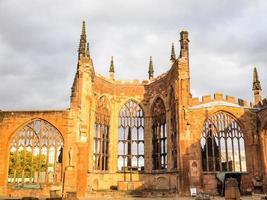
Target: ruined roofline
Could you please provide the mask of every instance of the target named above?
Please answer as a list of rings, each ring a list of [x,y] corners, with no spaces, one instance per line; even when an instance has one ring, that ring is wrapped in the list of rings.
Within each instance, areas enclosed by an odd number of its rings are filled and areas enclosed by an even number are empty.
[[[146,84],[150,81],[148,80],[135,80],[137,79],[129,80],[118,80],[114,79],[116,80],[111,79],[108,77],[101,75],[103,74],[95,73],[96,77],[102,79],[102,80],[107,82],[111,84],[137,84],[141,85]]]
[[[95,75],[97,77],[112,84],[134,84],[143,85],[147,85],[151,83],[153,83],[160,80],[164,78],[169,74],[170,70],[169,70],[166,72],[161,74],[154,78],[150,80],[147,79],[143,80],[134,79],[130,80],[120,80],[116,79],[114,80],[109,77],[104,76],[101,74],[96,72]]]
[[[179,44],[180,42],[180,49],[179,56],[176,56],[174,43],[172,41],[171,47],[170,58],[171,64],[172,62],[171,68],[172,70],[173,65],[177,60],[182,59],[189,59],[189,43],[190,41],[188,35],[188,31],[184,30],[181,30],[179,36],[180,34]],[[86,31],[86,22],[84,21],[83,20],[82,25],[82,26],[79,45],[78,52],[78,70],[79,68],[79,63],[80,59],[87,58],[89,58],[90,63],[93,71],[94,71],[93,60],[90,55],[89,52],[89,45],[87,36]],[[138,80],[139,85],[140,84],[147,84],[147,80],[148,80],[148,84],[151,82],[156,81],[164,76],[165,73],[158,76],[154,78],[154,67],[152,59],[152,56],[150,56],[148,68],[148,79],[144,80]],[[111,60],[109,68],[109,76],[110,82],[115,83],[118,81],[114,78],[115,76],[116,67],[114,63],[114,58],[115,57],[111,56]],[[118,80],[120,84],[121,83],[131,84],[132,82],[137,83],[137,80]],[[168,73],[170,71],[171,71],[169,67]],[[102,76],[98,74],[101,78]],[[108,82],[108,79],[104,79],[107,80]]]
[[[173,61],[173,62],[170,67],[166,71],[161,74],[157,75],[157,76],[150,79],[138,80],[140,79],[128,79],[124,80],[116,79],[113,77],[103,75],[95,71],[95,76],[104,80],[110,83],[125,84],[135,84],[146,85],[151,83],[156,82],[166,77],[167,76],[174,71],[176,67],[177,69],[177,62],[181,61],[185,59],[189,59],[186,57],[180,57]]]
[[[217,101],[224,102],[235,105],[242,107],[248,108],[252,108],[252,103],[246,100],[238,98],[238,99],[232,96],[224,95],[221,93],[217,92],[212,95],[206,95],[199,98],[200,97],[191,98],[190,101],[190,106],[194,107],[197,106],[208,103],[215,102],[219,102]]]

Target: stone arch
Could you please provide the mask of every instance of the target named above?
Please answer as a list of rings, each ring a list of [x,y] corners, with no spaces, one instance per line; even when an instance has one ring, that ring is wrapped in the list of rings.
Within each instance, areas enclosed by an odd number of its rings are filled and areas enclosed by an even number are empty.
[[[63,135],[61,133],[56,127],[47,121],[39,118],[35,118],[26,122],[15,131],[10,138],[8,144],[8,156],[9,160],[8,175],[8,182],[11,183],[16,184],[20,183],[24,184],[31,183],[50,183],[61,182],[62,176],[63,151],[64,141]]]
[[[110,99],[105,95],[99,95],[96,99],[96,108],[98,103],[98,102],[102,100],[103,98],[105,102],[106,103],[108,108],[110,109],[111,105]]]
[[[133,98],[128,98],[127,100],[120,104],[120,106],[119,113],[123,107],[124,106],[128,103],[130,102],[134,102],[135,103],[140,107],[143,112],[144,117],[146,115],[145,110],[145,108],[143,104],[139,101]]]
[[[220,113],[224,113],[228,115],[236,121],[241,128],[242,132],[245,133],[246,133],[246,130],[244,125],[236,115],[227,110],[221,109],[217,110],[213,112],[210,112],[208,116],[209,117],[210,117],[216,114]],[[205,124],[205,121],[204,122]],[[245,134],[244,135],[245,137]]]
[[[165,112],[166,114],[166,106],[164,101],[163,98],[162,99],[159,95],[157,98],[155,98],[153,102],[150,111],[151,109],[151,116],[153,116],[153,114],[155,111],[154,109],[158,108],[156,107],[159,106],[161,107],[158,107],[160,110]]]
[[[227,112],[223,111],[218,111],[208,116],[204,122],[200,142],[202,158],[202,167],[203,171],[247,171],[246,156],[246,147],[244,133],[237,118]]]
[[[107,116],[109,117],[107,118],[110,118],[111,112],[111,108],[110,103],[108,99],[105,95],[103,95],[99,97],[96,102],[96,107],[95,111],[96,115]],[[106,124],[108,123],[110,122],[106,122]]]
[[[165,110],[167,109],[168,101],[169,98],[165,98],[160,94],[156,94],[150,101],[150,116],[152,113],[152,108],[154,104],[157,99],[161,99],[162,100],[164,104]]]
[[[21,124],[12,131],[10,135],[9,133],[8,140],[7,148],[10,148],[10,142],[13,136],[22,128],[28,124],[35,120],[41,120],[45,122],[46,122],[52,126],[61,134],[63,141],[64,143],[64,137],[61,131],[52,123],[48,120],[44,118],[40,117],[36,117],[28,119]]]
[[[235,120],[237,122],[241,129],[242,130],[245,142],[245,146],[247,147],[249,145],[247,141],[253,140],[250,138],[253,137],[253,136],[249,134],[248,130],[245,125],[243,121],[242,120],[242,116],[244,115],[239,115],[236,113],[231,111],[226,108],[222,107],[220,107],[216,109],[207,110],[207,108],[204,108],[207,113],[206,113],[204,118],[201,119],[203,119],[201,123],[204,125],[206,121],[206,119],[218,113],[225,113]],[[202,129],[197,131],[199,132],[197,133],[201,133],[196,136],[198,137],[196,138],[200,138]],[[248,148],[244,149],[247,151]]]
[[[105,95],[98,97],[96,104],[95,114],[94,131],[94,142],[93,161],[94,165],[93,166],[94,170],[104,171],[108,170],[109,148],[110,129],[110,125],[111,111],[108,99]]]
[[[166,108],[164,102],[162,98],[158,97],[154,101],[151,108],[152,124],[152,143],[153,149],[152,153],[153,167],[154,170],[166,169],[167,167],[167,151],[168,153],[167,146],[167,136],[168,138],[167,129],[167,123]]]

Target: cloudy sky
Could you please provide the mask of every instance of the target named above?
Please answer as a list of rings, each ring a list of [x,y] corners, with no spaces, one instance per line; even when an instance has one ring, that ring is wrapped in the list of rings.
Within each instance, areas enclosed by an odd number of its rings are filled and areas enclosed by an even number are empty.
[[[253,67],[257,66],[263,89],[267,92],[267,73],[267,0],[261,0],[145,0],[75,0],[0,0],[0,109],[6,110],[27,109],[55,109],[68,108],[70,91],[77,63],[77,52],[82,20],[87,22],[87,34],[90,44],[90,49],[96,71],[107,76],[111,56],[114,56],[116,76],[117,79],[147,79],[149,56],[153,57],[156,76],[170,69],[170,58],[171,42],[175,43],[177,55],[179,51],[179,31],[188,29],[190,40],[190,54],[191,88],[193,96],[201,96],[219,91],[225,94],[252,100],[252,77]]]

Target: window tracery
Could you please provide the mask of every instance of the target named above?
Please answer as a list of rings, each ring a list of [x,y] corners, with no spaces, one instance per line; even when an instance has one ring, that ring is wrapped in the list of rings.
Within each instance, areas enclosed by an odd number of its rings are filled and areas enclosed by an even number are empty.
[[[202,165],[203,171],[238,171],[246,171],[246,167],[245,146],[243,133],[237,121],[232,117],[230,115],[223,112],[221,112],[212,116],[208,119],[206,121],[203,128],[201,140],[200,141],[202,153]]]
[[[152,108],[152,126],[153,140],[152,138],[153,146],[153,152],[152,156],[153,162],[153,169],[155,170],[162,169],[166,169],[167,167],[167,140],[166,119],[166,112],[163,100],[162,99],[158,97],[155,101]]]
[[[63,147],[63,139],[61,135],[57,129],[49,123],[41,119],[37,119],[30,122],[23,127],[15,134],[10,143],[9,162],[8,182],[11,183],[51,183],[60,182],[62,177],[62,169]]]
[[[120,111],[119,115],[118,146],[118,170],[123,171],[140,171],[144,170],[144,113],[141,107],[134,101],[131,100],[124,104]]]
[[[109,135],[110,119],[110,115],[109,104],[107,98],[103,95],[97,102],[96,110],[95,115],[95,120],[94,141],[94,153],[93,157],[94,163],[94,169],[97,170],[103,171],[108,170],[109,147]]]

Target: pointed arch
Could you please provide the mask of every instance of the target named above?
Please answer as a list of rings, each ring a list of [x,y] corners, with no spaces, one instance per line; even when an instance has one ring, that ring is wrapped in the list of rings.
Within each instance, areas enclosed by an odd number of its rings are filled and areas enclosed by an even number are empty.
[[[20,183],[24,184],[29,183],[53,183],[60,182],[62,178],[62,170],[63,148],[64,141],[62,135],[53,125],[46,121],[41,119],[36,118],[25,124],[20,128],[16,132],[10,139],[9,148],[9,159],[8,182],[15,184]]]
[[[131,104],[132,103],[138,107],[140,107],[140,111],[142,111],[142,115],[145,116],[144,109],[144,107],[141,102],[137,101],[136,99],[130,98],[126,100],[122,105],[120,109],[120,111],[124,109],[122,108],[126,106],[127,107],[131,107],[130,103]],[[120,115],[120,112],[119,113]]]
[[[93,167],[95,171],[96,170],[104,171],[108,170],[109,147],[109,139],[110,119],[110,107],[109,102],[106,96],[102,96],[97,100],[96,107],[95,116],[94,137],[94,151],[93,155],[94,165]]]
[[[237,119],[236,119],[231,115],[222,111],[220,111],[215,113],[205,120],[203,127],[202,134],[200,141],[202,156],[202,165],[203,171],[246,171],[246,165],[245,146],[244,135],[241,127]]]
[[[129,100],[122,106],[119,113],[118,140],[118,170],[125,171],[131,171],[136,170],[140,171],[144,170],[144,112],[141,106],[137,102],[133,100]]]
[[[152,157],[153,161],[153,169],[155,170],[162,169],[166,169],[167,167],[167,144],[166,115],[166,111],[165,107],[164,102],[160,97],[157,97],[152,105],[151,111],[152,121],[152,131],[153,135],[152,139],[153,147],[153,153]]]
[[[243,133],[244,131],[245,133],[245,128],[243,123],[241,122],[239,118],[238,118],[232,113],[226,110],[223,110],[221,109],[214,112],[211,112],[211,114],[209,114],[209,118],[210,117],[217,114],[224,113],[226,115],[227,115],[235,121],[236,121],[236,122],[240,127]]]
[[[155,119],[155,123],[159,123],[161,121],[165,121],[166,123],[166,108],[164,102],[161,97],[157,97],[154,101],[151,108],[151,115],[153,119],[154,121]]]
[[[64,139],[63,135],[57,127],[50,122],[44,118],[38,117],[34,117],[32,118],[31,118],[25,121],[17,127],[16,127],[11,135],[9,135],[8,139],[9,143],[8,141],[8,147],[6,148],[10,148],[10,143],[14,136],[15,138],[16,134],[16,133],[24,127],[28,125],[34,121],[37,120],[37,121],[39,120],[47,123],[48,124],[49,124],[55,128],[61,136],[64,144]]]
[[[109,124],[110,116],[110,104],[106,96],[102,96],[97,100],[96,105],[96,112],[95,110],[96,116],[96,121],[100,124]]]

